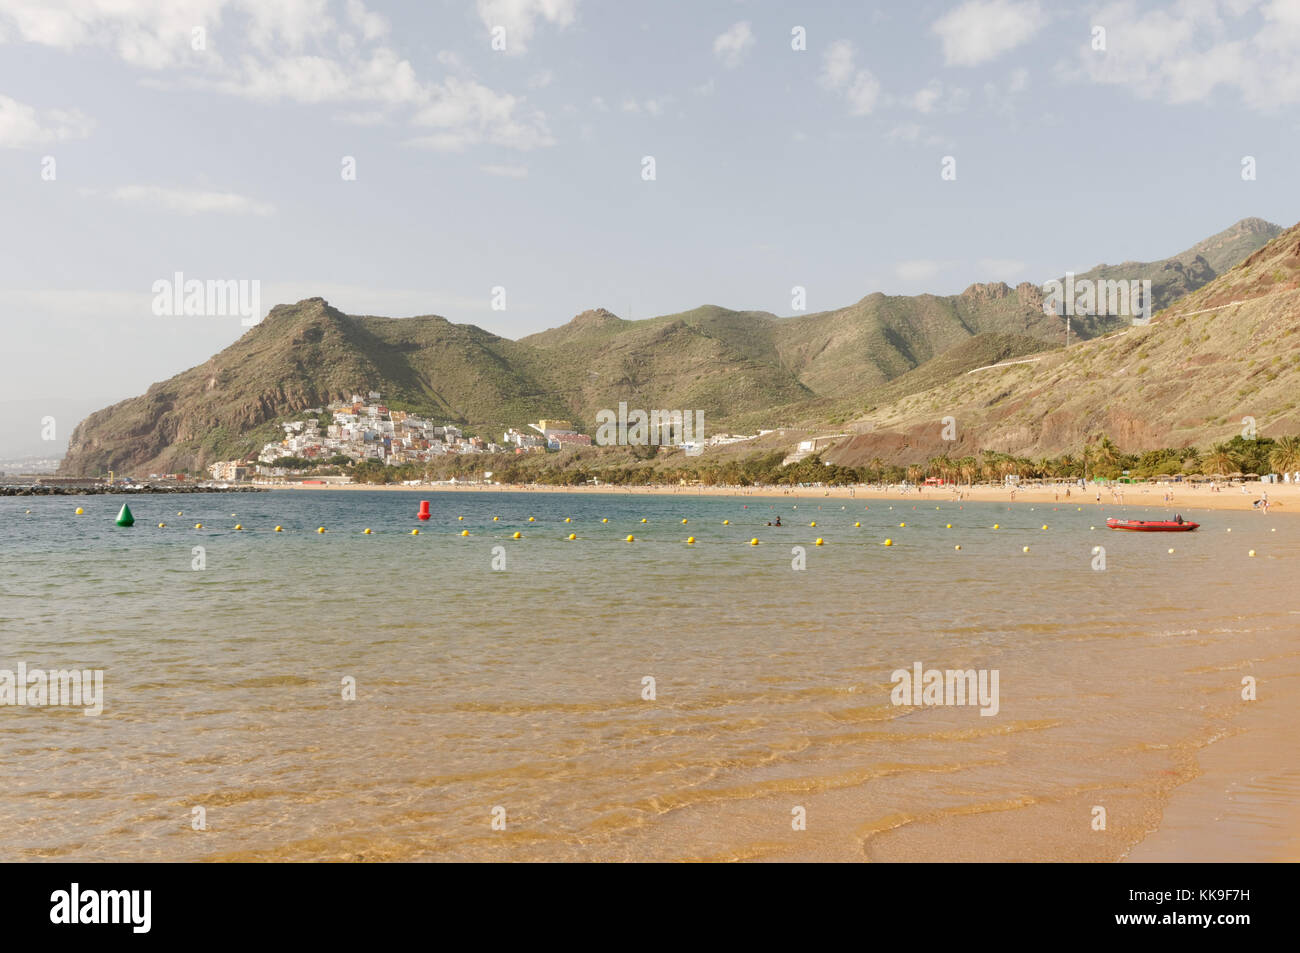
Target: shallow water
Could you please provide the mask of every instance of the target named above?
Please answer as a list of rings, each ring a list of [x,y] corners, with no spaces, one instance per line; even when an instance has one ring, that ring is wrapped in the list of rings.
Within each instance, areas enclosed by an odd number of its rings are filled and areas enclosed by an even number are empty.
[[[1295,670],[1300,521],[1255,513],[1209,513],[1193,534],[1120,534],[1103,529],[1114,507],[793,499],[457,492],[430,494],[432,520],[417,524],[418,492],[319,491],[131,497],[135,528],[114,527],[120,496],[0,499],[0,667],[104,669],[106,706],[99,718],[62,708],[0,707],[0,855],[7,859],[1116,859],[1158,825],[1168,793],[1197,774],[1197,750],[1240,729],[1243,706],[1283,703],[1241,701],[1241,676]],[[890,674],[918,662],[926,668],[998,670],[1000,708],[893,706]],[[1128,506],[1123,516],[1157,518],[1165,511]],[[793,546],[805,547],[806,570],[792,571]],[[356,678],[356,701],[342,699],[343,678]],[[192,830],[193,808],[205,809],[207,830]],[[1095,545],[1106,547],[1106,569],[1093,570]],[[804,808],[807,830],[792,830],[793,809]],[[1106,830],[1092,829],[1097,806],[1106,808]],[[642,698],[644,677],[655,679],[656,698]],[[504,808],[505,831],[491,827],[496,807]],[[786,526],[763,526],[778,511]]]

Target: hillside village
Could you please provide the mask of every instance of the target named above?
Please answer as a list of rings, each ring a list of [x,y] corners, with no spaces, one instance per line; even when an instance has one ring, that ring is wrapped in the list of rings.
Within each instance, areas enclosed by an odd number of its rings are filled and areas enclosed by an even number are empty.
[[[305,409],[303,419],[282,423],[283,439],[265,444],[256,459],[219,461],[206,468],[213,481],[237,482],[259,477],[284,477],[296,471],[323,466],[343,466],[370,461],[390,465],[430,463],[449,454],[538,453],[593,445],[591,436],[577,432],[569,420],[543,419],[527,425],[529,430],[506,429],[498,443],[467,435],[453,424],[436,424],[426,417],[386,407],[379,391],[369,391],[367,395],[353,394],[350,400],[331,402],[327,407]],[[716,434],[706,442],[717,445],[749,440],[754,437]]]

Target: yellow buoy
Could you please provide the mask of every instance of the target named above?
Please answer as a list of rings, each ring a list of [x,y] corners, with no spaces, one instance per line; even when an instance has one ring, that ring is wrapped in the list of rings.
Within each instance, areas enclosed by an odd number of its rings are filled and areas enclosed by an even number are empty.
[[[730,522],[728,518],[723,520],[723,525],[729,525]]]
[[[1253,548],[1248,552],[1248,556],[1252,557],[1256,557],[1256,552]]]
[[[234,518],[238,515],[235,513],[231,513],[233,514],[230,514],[232,518]]]
[[[893,542],[891,538],[884,539],[883,545],[888,546],[892,546]]]
[[[75,515],[84,515],[84,509],[78,506],[75,511]]]
[[[602,518],[601,522],[603,523],[607,523],[609,522],[608,518]]]
[[[646,523],[649,521],[645,518],[641,518],[640,521],[642,523]]]
[[[238,531],[243,529],[242,524],[236,524],[234,528],[237,532]]]
[[[372,532],[370,528],[365,528],[362,533],[369,536]]]
[[[461,533],[462,536],[468,536],[470,535],[468,530],[462,530]]]
[[[750,546],[755,546],[759,544],[759,542],[758,538],[752,538],[750,542]]]
[[[159,523],[158,526],[158,528],[165,528],[165,523]]]
[[[458,516],[458,521],[462,521],[464,520],[464,516],[462,515],[463,516]]]
[[[317,532],[319,533],[317,534],[324,534],[326,531],[324,527],[323,526],[318,528]]]
[[[571,533],[567,538],[570,540],[576,540],[576,534]]]
[[[821,546],[824,544],[824,540],[820,537],[816,539],[815,544],[817,546]]]
[[[951,523],[947,523],[949,524],[946,524],[946,528],[952,528],[952,524]]]
[[[1022,552],[1027,553],[1030,551],[1028,546],[1024,546],[1023,548],[1022,546]]]
[[[177,514],[177,516],[183,516],[183,511],[178,511]]]
[[[859,522],[855,522],[854,526],[856,527],[860,527],[861,525],[861,523]]]
[[[1172,554],[1176,551],[1172,547],[1168,549],[1168,554]]]
[[[196,523],[194,528],[197,530],[198,529],[202,529],[204,525],[200,523]]]
[[[274,532],[278,533],[283,531],[282,526],[278,525],[274,528]]]
[[[410,535],[419,535],[419,528],[415,528],[411,531]]]
[[[499,521],[499,517],[498,516],[494,516],[493,519],[493,521]]]
[[[906,524],[905,522],[900,522],[899,526],[901,527],[899,528],[903,528],[907,525]]]
[[[961,550],[961,546],[962,545],[958,544],[954,546],[955,550],[959,551]]]
[[[1230,526],[1229,528],[1227,528],[1226,532],[1231,532],[1232,530]]]
[[[812,521],[811,523],[810,521],[810,527],[815,527],[816,525],[816,521]]]
[[[518,539],[522,538],[520,532],[516,531],[515,533],[514,531],[512,538],[514,539]]]
[[[535,517],[531,517],[531,515],[528,519],[528,522],[535,522]]]
[[[630,534],[626,537],[626,542],[634,542],[634,536]]]
[[[695,539],[692,535],[686,539],[687,544],[693,544],[695,543]]]
[[[1000,528],[999,524],[995,523],[992,528],[996,530]]]
[[[688,522],[689,521],[685,518],[683,518],[681,522],[683,523],[681,524],[687,524]]]
[[[1048,529],[1048,525],[1047,524],[1043,524],[1041,528],[1042,530],[1046,530]]]
[[[569,523],[571,522],[571,518],[565,518],[564,522]]]

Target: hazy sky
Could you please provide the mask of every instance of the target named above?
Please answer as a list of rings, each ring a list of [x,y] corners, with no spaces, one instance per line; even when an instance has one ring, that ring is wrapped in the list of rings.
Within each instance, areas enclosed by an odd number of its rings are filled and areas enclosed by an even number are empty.
[[[107,405],[203,360],[245,332],[238,317],[155,317],[152,284],[181,271],[187,278],[261,281],[261,308],[318,294],[350,313],[439,314],[516,338],[600,305],[624,317],[646,317],[710,303],[791,314],[791,287],[805,286],[810,312],[847,305],[874,291],[955,293],[976,280],[1036,281],[1103,262],[1165,257],[1251,214],[1288,226],[1300,219],[1297,105],[1300,100],[1300,0],[1081,3],[1016,0],[884,3],[667,0],[441,0],[382,4],[345,0],[0,0],[0,400]],[[1258,178],[1242,180],[1242,157],[1254,156]],[[956,158],[956,180],[940,178],[944,156]],[[492,310],[493,287],[504,287],[506,310]],[[1104,27],[1105,50],[1094,49],[1094,27]],[[343,177],[345,156],[355,159],[355,180]],[[645,156],[654,157],[654,180],[643,178]]]

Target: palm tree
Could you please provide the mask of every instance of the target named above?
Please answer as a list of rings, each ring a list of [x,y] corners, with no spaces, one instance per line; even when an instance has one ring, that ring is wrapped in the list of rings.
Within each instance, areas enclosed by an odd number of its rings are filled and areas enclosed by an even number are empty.
[[[1202,469],[1208,474],[1226,475],[1235,472],[1239,469],[1239,464],[1236,458],[1228,448],[1226,444],[1218,444],[1202,459]]]
[[[973,485],[975,479],[979,471],[979,469],[974,457],[969,456],[961,459],[957,464],[957,473],[960,480],[969,486]]]
[[[930,476],[936,476],[946,483],[951,481],[954,469],[953,461],[945,454],[931,458],[927,463],[926,468]]]
[[[1107,436],[1103,434],[1095,446],[1095,458],[1097,463],[1103,466],[1113,466],[1118,465],[1120,458],[1120,451]]]
[[[1275,446],[1269,454],[1269,464],[1275,471],[1284,473],[1300,471],[1300,436],[1292,435],[1278,438]]]

